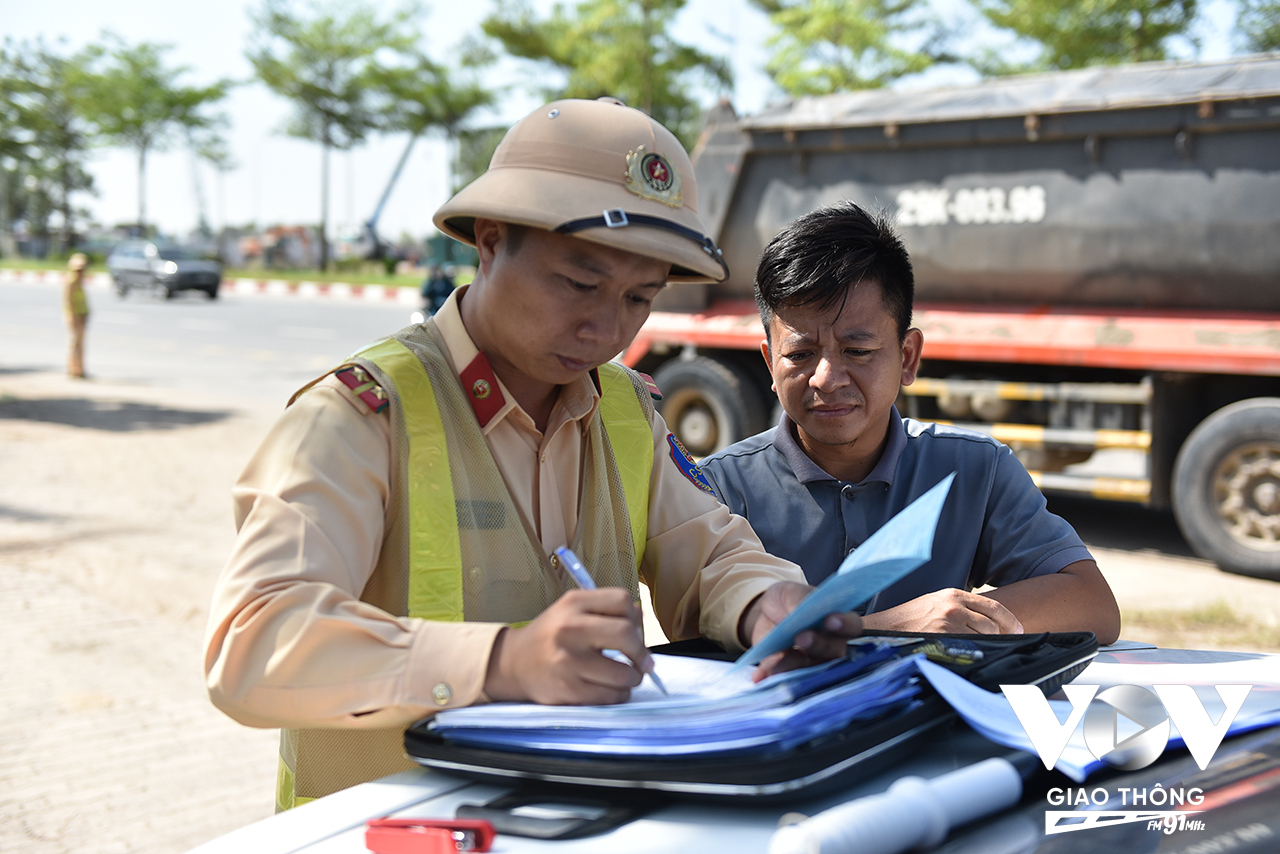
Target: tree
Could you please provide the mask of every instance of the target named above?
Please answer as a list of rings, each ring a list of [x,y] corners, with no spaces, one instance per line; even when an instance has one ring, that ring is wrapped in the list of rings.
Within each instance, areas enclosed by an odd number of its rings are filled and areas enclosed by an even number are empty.
[[[74,193],[93,190],[93,179],[85,167],[89,154],[92,130],[84,117],[91,107],[93,84],[86,55],[59,56],[41,43],[23,45],[15,58],[18,72],[16,106],[19,123],[30,135],[27,158],[36,181],[50,189],[48,206],[62,213],[62,245],[70,250],[76,243]]]
[[[647,113],[673,131],[688,147],[696,137],[702,110],[691,91],[695,81],[702,81],[718,91],[729,89],[733,78],[727,62],[676,41],[668,34],[674,18],[687,0],[581,0],[571,12],[559,3],[548,18],[538,19],[524,0],[498,0],[497,11],[482,23],[484,33],[499,42],[507,53],[563,72],[565,85],[539,89],[544,97],[595,98],[609,94]]]
[[[366,225],[375,256],[382,257],[384,246],[376,231],[376,222],[418,138],[434,129],[442,130],[447,139],[454,140],[461,131],[461,125],[480,108],[492,103],[494,94],[472,79],[456,83],[447,69],[432,62],[424,56],[419,56],[417,65],[383,70],[377,76],[378,82],[385,88],[388,98],[384,113],[383,130],[390,132],[407,132],[409,136],[406,146],[395,167],[377,208]],[[470,60],[464,60],[464,67],[474,66]]]
[[[471,128],[460,130],[456,136],[456,149],[451,167],[454,183],[450,190],[456,192],[487,171],[493,155],[509,128],[505,126],[490,126],[492,127]]]
[[[171,142],[184,136],[186,131],[213,131],[226,119],[206,113],[207,106],[224,99],[233,82],[225,79],[205,87],[180,85],[178,81],[189,68],[165,66],[163,56],[172,46],[146,43],[131,47],[116,35],[104,31],[103,40],[107,44],[90,47],[86,53],[91,67],[92,106],[90,115],[102,137],[136,152],[138,169],[138,228],[146,233],[146,159],[149,152],[166,150]]]
[[[361,2],[341,7],[308,6],[305,11],[297,11],[289,0],[265,0],[261,9],[251,17],[256,28],[247,55],[258,77],[274,92],[292,102],[295,112],[285,128],[287,134],[322,145],[321,185],[320,264],[323,270],[328,264],[328,202],[329,162],[331,149],[347,150],[363,142],[370,133],[386,124],[389,111],[387,82],[394,68],[420,66],[421,56],[416,49],[420,36],[413,22],[419,11],[413,5],[393,12],[388,20],[381,20],[374,8]]]
[[[17,194],[19,159],[26,153],[22,139],[23,131],[19,113],[17,93],[18,76],[13,45],[7,40],[0,48],[0,256],[12,256],[15,252],[12,225],[16,208],[15,198]]]
[[[972,0],[979,11],[996,26],[1010,31],[1040,47],[1039,57],[1028,63],[1012,63],[991,51],[973,58],[973,65],[985,73],[1009,73],[1031,70],[1051,70],[1077,68],[1093,65],[1168,59],[1170,43],[1179,37],[1195,43],[1188,33],[1197,13],[1197,0],[1024,0]]]
[[[186,144],[192,155],[193,187],[196,195],[198,214],[198,229],[201,235],[206,238],[212,234],[207,209],[206,197],[198,166],[199,161],[203,160],[208,163],[221,175],[237,167],[225,140],[219,133],[199,133],[189,127],[186,131]]]
[[[9,224],[12,204],[15,200],[33,231],[47,238],[49,214],[56,210],[62,217],[62,245],[69,249],[76,243],[74,193],[93,190],[93,179],[85,167],[89,154],[92,130],[84,116],[91,102],[91,81],[85,54],[61,56],[39,41],[32,43],[7,43],[0,55],[8,129],[0,129],[0,157],[20,168],[5,169],[5,210],[0,215],[0,223]],[[22,172],[21,184],[12,179]]]
[[[1280,50],[1280,0],[1242,0],[1237,26],[1239,32],[1243,39],[1245,50],[1263,52]]]
[[[829,94],[840,91],[881,87],[905,75],[920,72],[936,62],[949,59],[941,52],[942,28],[920,0],[752,0],[768,14],[778,32],[768,40],[774,51],[765,68],[777,85],[791,95]],[[905,46],[912,41],[919,43],[915,50]]]

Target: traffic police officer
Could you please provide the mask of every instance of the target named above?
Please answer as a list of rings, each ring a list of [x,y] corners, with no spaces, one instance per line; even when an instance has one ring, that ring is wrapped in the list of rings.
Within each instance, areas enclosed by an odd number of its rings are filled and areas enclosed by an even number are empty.
[[[474,283],[455,292],[433,319],[379,342],[297,394],[233,489],[239,539],[215,589],[204,660],[213,703],[244,724],[283,728],[277,799],[279,809],[408,767],[402,741],[405,725],[438,711],[497,699],[554,703],[622,702],[652,663],[642,639],[638,581],[646,582],[665,633],[673,640],[703,635],[734,651],[756,641],[807,593],[799,567],[766,554],[745,520],[729,513],[657,413],[644,379],[608,360],[629,346],[665,283],[719,281],[728,271],[697,215],[697,191],[690,161],[673,134],[639,111],[604,99],[548,103],[514,126],[493,156],[490,169],[436,212],[436,227],[477,247],[480,267]],[[820,632],[802,633],[788,657],[800,661],[839,655],[860,624],[856,615],[831,615]],[[580,554],[600,589],[579,591],[551,554],[563,544]],[[605,658],[602,649],[619,649],[637,666]]]
[[[68,360],[68,376],[72,378],[85,378],[84,359],[84,341],[89,313],[89,307],[84,288],[85,272],[87,265],[87,257],[84,253],[76,252],[71,255],[68,261],[68,273],[64,282],[63,297],[63,307],[70,334],[70,342]]]

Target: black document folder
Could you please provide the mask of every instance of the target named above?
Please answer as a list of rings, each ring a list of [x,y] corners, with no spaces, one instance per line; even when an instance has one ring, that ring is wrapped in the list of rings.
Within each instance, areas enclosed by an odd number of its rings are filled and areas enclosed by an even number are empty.
[[[853,776],[866,777],[896,762],[920,736],[957,723],[957,714],[921,678],[917,697],[870,720],[858,720],[836,731],[827,732],[801,744],[667,756],[621,756],[563,750],[482,747],[452,742],[432,729],[430,718],[408,728],[404,740],[409,757],[420,764],[482,779],[510,783],[522,780],[711,797],[744,796],[786,799],[802,793],[809,795],[845,785]],[[1036,684],[1049,695],[1083,671],[1097,652],[1098,644],[1092,632],[1021,635],[943,635],[888,633],[873,636],[893,644],[896,658],[921,653],[989,691],[1001,684]],[[654,648],[654,652],[728,658],[708,643],[689,642]]]

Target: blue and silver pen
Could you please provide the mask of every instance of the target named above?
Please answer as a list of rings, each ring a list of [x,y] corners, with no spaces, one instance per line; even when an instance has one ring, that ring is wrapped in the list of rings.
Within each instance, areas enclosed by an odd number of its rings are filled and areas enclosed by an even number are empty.
[[[584,590],[593,590],[597,589],[594,579],[589,575],[584,565],[574,552],[566,546],[562,546],[555,549],[553,553],[576,583],[578,587]],[[648,675],[664,696],[669,696],[668,691],[654,671],[649,671]]]

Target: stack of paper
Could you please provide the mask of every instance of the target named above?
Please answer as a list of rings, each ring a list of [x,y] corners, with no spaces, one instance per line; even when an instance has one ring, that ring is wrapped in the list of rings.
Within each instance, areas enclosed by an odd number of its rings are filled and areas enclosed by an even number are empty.
[[[914,659],[896,659],[890,646],[879,643],[859,644],[851,657],[822,666],[781,674],[754,685],[745,674],[734,674],[730,663],[655,655],[657,669],[671,696],[664,699],[655,689],[636,689],[630,702],[615,706],[545,706],[530,704],[500,704],[441,712],[430,727],[451,743],[500,749],[622,755],[665,756],[716,753],[764,747],[783,750],[846,727],[853,721],[877,717],[910,704],[919,693]]]

